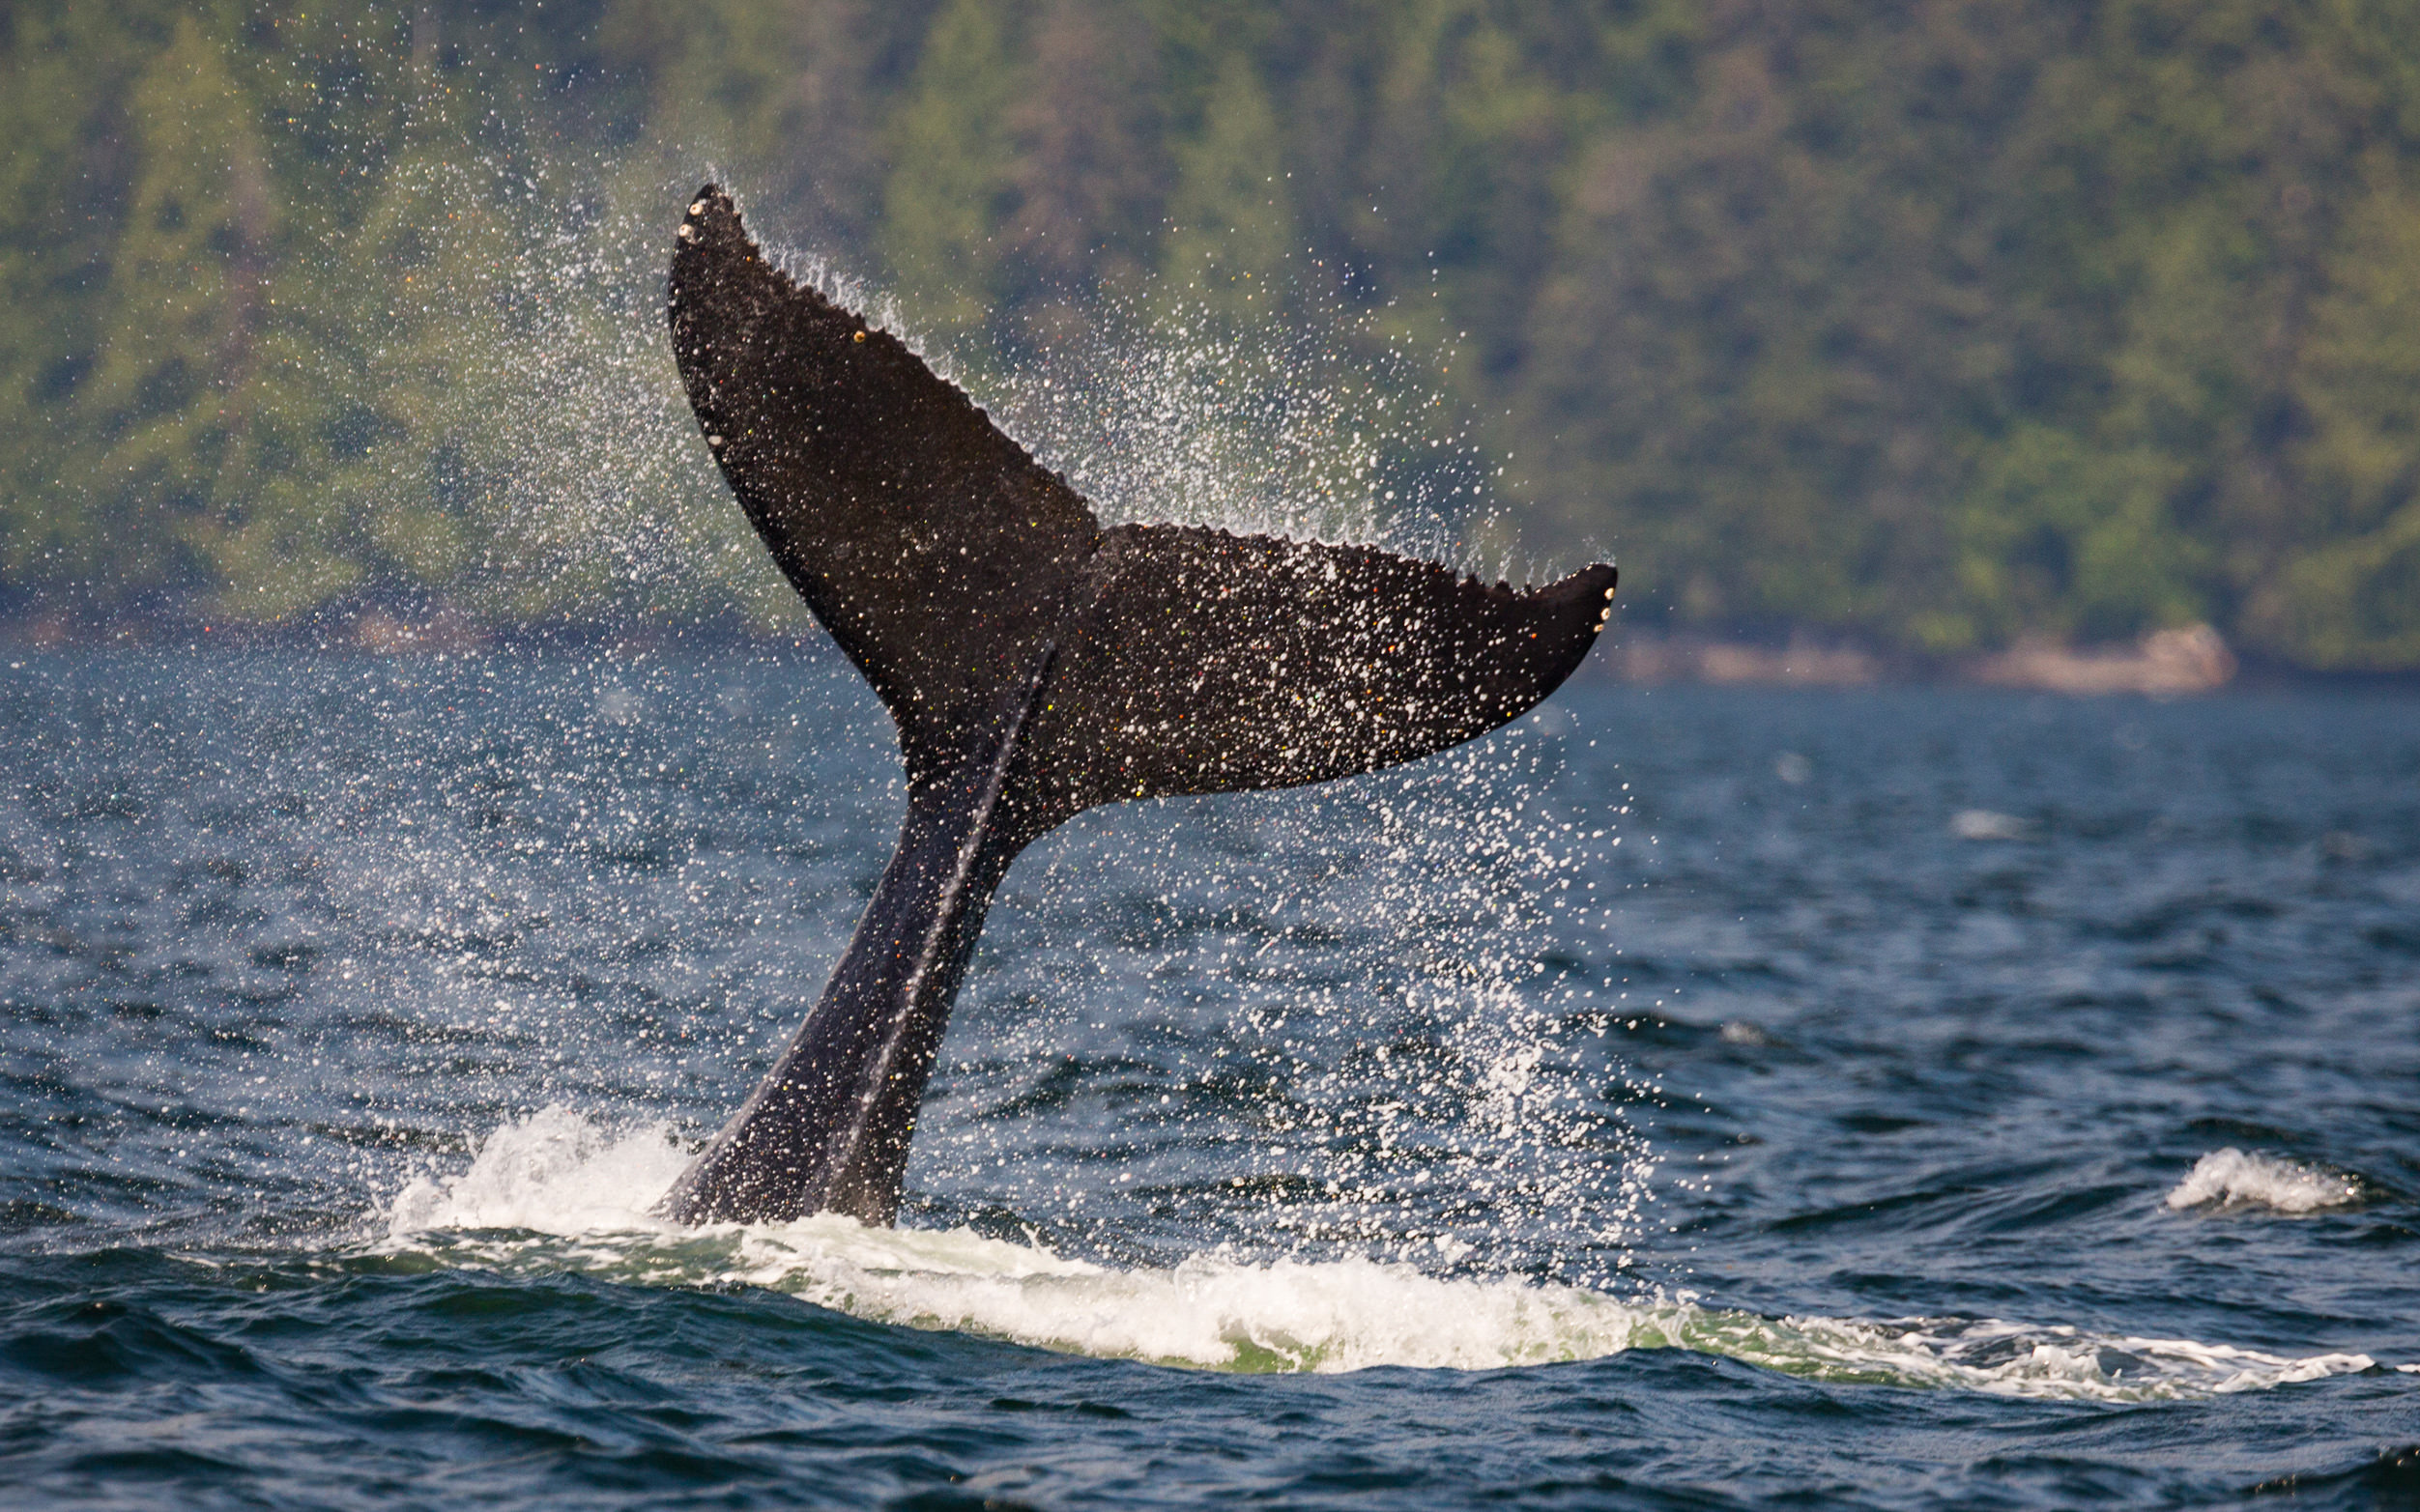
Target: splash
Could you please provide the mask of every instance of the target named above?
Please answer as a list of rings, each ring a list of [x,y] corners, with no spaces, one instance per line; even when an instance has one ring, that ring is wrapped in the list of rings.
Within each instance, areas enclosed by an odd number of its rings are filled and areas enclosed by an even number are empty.
[[[1240,330],[1172,318],[1147,323],[1111,305],[1103,322],[1062,346],[1031,355],[1002,376],[995,404],[1006,428],[1090,499],[1106,523],[1164,522],[1313,540],[1384,545],[1415,555],[1451,558],[1456,532],[1447,490],[1459,501],[1464,468],[1402,477],[1400,459],[1424,445],[1425,406],[1402,391],[1403,354],[1381,348],[1375,373],[1345,359],[1339,330],[1319,336],[1275,327]]]
[[[662,1126],[654,1126],[615,1133],[557,1105],[494,1130],[480,1145],[469,1169],[442,1180],[424,1174],[412,1179],[392,1201],[387,1216],[390,1240],[424,1231],[454,1229],[509,1229],[569,1235],[652,1224],[645,1209],[678,1177],[689,1159]]]
[[[1583,829],[1552,797],[1561,735],[1537,717],[1414,768],[1311,791],[1082,815],[1037,850],[992,923],[1003,950],[952,1036],[959,1062],[922,1136],[931,1177],[964,1198],[1023,1212],[1056,1230],[1091,1228],[1102,1173],[1089,1143],[1035,1150],[1019,1109],[1077,1098],[1120,1120],[1119,1179],[1169,1193],[1211,1231],[1289,1258],[1326,1260],[1352,1253],[1427,1264],[1436,1257],[1597,1287],[1625,1272],[1654,1214],[1653,1088],[1638,1084],[1614,1059],[1599,1025],[1618,991],[1564,951],[1603,829]],[[1077,1059],[1105,1068],[1132,1067],[1159,1095],[1141,1096],[1111,1073],[1095,1094],[1068,1076]],[[1201,965],[1172,979],[1165,965],[1180,956]],[[1205,1171],[1233,1192],[1210,1195]]]
[[[2298,1214],[2358,1203],[2364,1195],[2361,1182],[2348,1174],[2284,1158],[2252,1154],[2231,1147],[2204,1155],[2164,1200],[2170,1210],[2181,1211],[2197,1207],[2260,1207],[2285,1213]]]
[[[1340,1372],[1383,1366],[1472,1370],[1596,1359],[1636,1349],[1679,1348],[1719,1355],[1784,1374],[1833,1383],[1963,1390],[2022,1397],[2134,1401],[2258,1390],[2374,1367],[2363,1355],[2281,1355],[2210,1344],[1972,1320],[1775,1319],[1704,1307],[1688,1297],[1626,1298],[1577,1287],[1428,1274],[1408,1265],[1359,1259],[1254,1263],[1217,1253],[1196,1254],[1169,1268],[1113,1269],[968,1231],[871,1230],[831,1214],[785,1224],[673,1229],[648,1212],[686,1158],[661,1127],[613,1132],[558,1107],[495,1130],[464,1172],[418,1180],[389,1205],[382,1249],[519,1273],[575,1270],[641,1285],[759,1285],[876,1322],[977,1334],[1063,1352],[1215,1370]]]

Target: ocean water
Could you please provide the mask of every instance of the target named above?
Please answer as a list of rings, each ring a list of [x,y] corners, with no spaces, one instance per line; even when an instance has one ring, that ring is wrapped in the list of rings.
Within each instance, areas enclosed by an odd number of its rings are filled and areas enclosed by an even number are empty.
[[[2253,694],[2161,704],[1924,689],[1825,693],[1576,686],[1485,743],[1335,787],[1097,812],[1034,847],[1010,874],[949,1031],[895,1232],[836,1221],[675,1231],[648,1210],[813,1002],[888,852],[901,796],[880,709],[831,655],[673,646],[385,659],[161,648],[0,657],[0,1484],[12,1505],[241,1507],[1732,1506],[2413,1505],[2420,1488],[2420,702],[2353,693]]]

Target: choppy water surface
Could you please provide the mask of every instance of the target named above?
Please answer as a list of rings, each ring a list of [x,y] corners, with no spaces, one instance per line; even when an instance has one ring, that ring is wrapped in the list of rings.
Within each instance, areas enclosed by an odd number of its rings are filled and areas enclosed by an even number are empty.
[[[2420,1486],[2420,704],[2350,695],[2080,702],[1967,692],[1794,694],[1576,687],[1496,739],[1397,773],[1314,791],[1154,805],[1088,815],[1019,861],[969,977],[922,1126],[901,1231],[836,1222],[672,1231],[647,1211],[811,1003],[888,853],[900,799],[885,722],[850,671],[818,656],[628,650],[388,660],[183,652],[6,656],[0,713],[0,1476],[23,1501],[152,1506],[1743,1504],[2410,1503]]]

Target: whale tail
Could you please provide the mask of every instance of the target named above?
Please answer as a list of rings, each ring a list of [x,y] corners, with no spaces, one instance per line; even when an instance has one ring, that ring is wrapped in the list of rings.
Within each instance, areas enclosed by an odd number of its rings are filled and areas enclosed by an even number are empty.
[[[1616,569],[1597,564],[1540,589],[1491,585],[1383,551],[1167,526],[1102,527],[1084,500],[895,337],[772,265],[749,237],[729,195],[708,184],[678,228],[668,295],[672,341],[689,400],[727,481],[784,573],[889,708],[908,770],[910,815],[900,852],[825,997],[781,1064],[667,1201],[677,1218],[785,1216],[827,1207],[888,1222],[925,1073],[990,890],[1022,846],[1085,808],[1125,799],[1291,785],[1351,775],[1416,758],[1493,729],[1543,699],[1581,663],[1609,615]]]
[[[1015,795],[1045,829],[1088,806],[1129,798],[1289,785],[1346,776],[1412,759],[1492,729],[1542,699],[1582,662],[1608,614],[1616,569],[1596,564],[1545,587],[1520,592],[1378,550],[1167,526],[1101,527],[1084,500],[899,340],[774,267],[749,238],[728,194],[706,185],[681,226],[672,269],[670,319],[678,366],[710,449],[777,563],[892,712],[912,784],[924,785],[986,747],[1006,703],[1040,679]]]

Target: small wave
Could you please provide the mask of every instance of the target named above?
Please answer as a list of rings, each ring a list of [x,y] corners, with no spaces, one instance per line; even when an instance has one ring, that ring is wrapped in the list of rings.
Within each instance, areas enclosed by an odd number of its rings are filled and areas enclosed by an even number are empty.
[[[2358,1203],[2364,1194],[2359,1179],[2345,1173],[2284,1158],[2249,1154],[2231,1146],[2203,1155],[2165,1199],[2166,1207],[2178,1211],[2201,1206],[2257,1206],[2287,1213],[2302,1213]]]
[[[968,1231],[873,1230],[830,1213],[789,1223],[675,1228],[648,1212],[688,1158],[664,1127],[614,1134],[558,1108],[495,1130],[461,1175],[416,1180],[389,1207],[385,1249],[525,1274],[570,1269],[643,1285],[755,1284],[875,1321],[973,1333],[1071,1353],[1220,1370],[1340,1372],[1378,1366],[1480,1369],[1595,1358],[1637,1348],[1687,1348],[1814,1380],[2116,1401],[2232,1393],[2372,1367],[2366,1355],[2276,1355],[2186,1340],[2145,1339],[1974,1320],[1870,1321],[1763,1316],[1703,1307],[1689,1298],[1620,1298],[1578,1288],[1501,1278],[1436,1277],[1407,1265],[1362,1260],[1255,1262],[1198,1254],[1170,1269],[1115,1270]]]
[[[1983,842],[2021,841],[2034,838],[2038,829],[2032,822],[2019,816],[1981,809],[1969,809],[1953,813],[1948,825],[1951,835],[1962,840]]]

